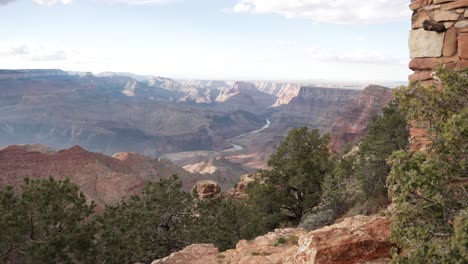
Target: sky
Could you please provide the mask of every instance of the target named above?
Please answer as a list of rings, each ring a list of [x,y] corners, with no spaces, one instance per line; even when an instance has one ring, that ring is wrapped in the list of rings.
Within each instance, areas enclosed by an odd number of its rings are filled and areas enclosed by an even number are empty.
[[[329,80],[360,81],[369,80],[402,81],[407,80],[409,55],[407,41],[411,15],[408,5],[410,0],[0,0],[0,69],[53,68],[75,71],[89,71],[96,73],[107,71],[122,72],[178,78],[248,80]]]

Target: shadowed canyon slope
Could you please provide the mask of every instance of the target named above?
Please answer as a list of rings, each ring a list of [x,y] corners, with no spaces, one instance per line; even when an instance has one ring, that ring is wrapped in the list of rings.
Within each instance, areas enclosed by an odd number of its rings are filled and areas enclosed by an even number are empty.
[[[244,110],[232,107],[231,111],[221,111],[200,105],[175,102],[179,95],[161,84],[158,85],[138,82],[128,77],[124,77],[62,76],[53,76],[44,77],[21,76],[17,78],[0,78],[0,145],[39,143],[57,148],[65,148],[78,144],[90,150],[110,154],[122,151],[132,151],[152,155],[177,151],[208,149],[221,149],[230,146],[225,144],[224,140],[255,129],[263,125],[264,119]],[[258,104],[248,93],[244,95],[243,88],[238,88],[235,97],[228,94],[224,97],[226,102],[234,101],[233,105],[239,104],[238,96],[249,98],[253,101],[250,105]],[[257,91],[260,95],[271,96]],[[274,103],[274,98],[267,103]]]
[[[98,207],[102,209],[104,205],[114,204],[131,195],[139,194],[147,181],[155,181],[162,178],[166,178],[174,174],[178,174],[184,185],[185,190],[190,190],[195,183],[204,178],[200,175],[189,173],[167,160],[160,160],[133,153],[119,153],[111,157],[102,154],[89,152],[78,146],[56,152],[49,148],[38,145],[13,145],[0,150],[0,188],[10,184],[17,188],[23,183],[24,178],[41,179],[51,177],[58,179],[70,178],[72,182],[78,185],[87,198],[96,202]]]

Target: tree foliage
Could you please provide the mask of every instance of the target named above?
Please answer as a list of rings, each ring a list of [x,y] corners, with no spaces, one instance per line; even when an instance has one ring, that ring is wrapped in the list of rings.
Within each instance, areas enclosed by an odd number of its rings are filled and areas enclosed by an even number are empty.
[[[392,217],[392,240],[397,244],[401,254],[396,254],[392,263],[468,263],[467,217],[468,201],[468,178],[466,165],[467,161],[468,111],[468,69],[456,71],[450,69],[442,68],[437,72],[443,87],[430,86],[425,87],[413,82],[409,87],[401,88],[396,95],[401,108],[408,113],[410,120],[417,120],[429,125],[428,130],[432,143],[429,149],[424,152],[397,151],[392,157],[390,163],[392,167],[390,177],[392,187],[390,193],[396,204],[395,212]]]
[[[179,250],[191,243],[190,234],[191,223],[193,214],[192,209],[193,200],[191,195],[183,191],[181,181],[174,176],[168,179],[163,179],[157,182],[151,182],[147,183],[141,196],[134,196],[127,202],[122,202],[116,206],[108,207],[103,214],[96,216],[95,223],[98,231],[96,237],[96,246],[99,263],[123,263],[150,262],[155,259],[169,255],[173,251]]]
[[[285,225],[297,225],[300,221],[303,215],[310,211],[312,208],[320,203],[321,191],[321,183],[326,174],[329,173],[331,166],[329,158],[329,152],[327,146],[331,140],[328,135],[321,136],[317,130],[309,130],[305,127],[296,129],[292,129],[284,141],[270,158],[268,164],[272,167],[271,171],[263,171],[264,175],[267,180],[265,184],[258,184],[250,190],[249,194],[262,211],[268,216],[266,220],[268,226],[271,228],[281,223]]]
[[[7,187],[0,191],[0,259],[6,262],[27,263],[78,263],[91,262],[93,258],[92,245],[94,229],[87,221],[93,212],[95,207],[94,203],[87,203],[84,195],[79,192],[79,188],[68,180],[58,181],[52,178],[45,180],[26,180],[22,186],[20,194],[15,193],[11,187]]]
[[[359,147],[359,156],[356,174],[357,178],[360,182],[366,198],[379,199],[382,204],[386,204],[387,191],[386,182],[387,177],[390,171],[390,167],[386,161],[393,151],[407,149],[409,134],[404,114],[398,110],[396,103],[392,103],[383,109],[382,115],[375,115],[371,122],[368,134],[362,141]]]

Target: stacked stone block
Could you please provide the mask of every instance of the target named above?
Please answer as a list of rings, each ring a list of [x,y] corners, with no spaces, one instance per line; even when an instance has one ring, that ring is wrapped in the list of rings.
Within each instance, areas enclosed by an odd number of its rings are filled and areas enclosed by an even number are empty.
[[[420,81],[430,83],[434,76],[433,69],[439,65],[444,65],[455,68],[468,68],[468,0],[412,0],[409,8],[413,11],[412,22],[412,29],[410,33],[409,42],[410,54],[411,60],[409,66],[415,73],[408,77],[410,81]]]

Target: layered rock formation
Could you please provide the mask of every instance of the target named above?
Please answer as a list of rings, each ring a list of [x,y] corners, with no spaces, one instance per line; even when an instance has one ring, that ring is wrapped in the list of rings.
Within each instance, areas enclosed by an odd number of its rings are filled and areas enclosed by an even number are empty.
[[[194,184],[203,177],[189,173],[168,161],[154,159],[133,153],[120,153],[111,157],[96,153],[89,152],[78,146],[56,152],[47,147],[22,145],[15,145],[0,149],[0,188],[9,185],[19,188],[26,177],[32,179],[42,179],[50,177],[61,180],[68,178],[74,183],[78,185],[87,198],[96,202],[100,210],[106,205],[114,204],[129,196],[137,194],[141,191],[146,181],[154,181],[162,178],[166,178],[177,173],[183,182],[184,189],[189,191]]]
[[[350,218],[346,218],[343,222],[310,232],[300,229],[291,228],[287,229],[279,229],[250,241],[243,240],[238,243],[235,249],[220,253],[215,246],[207,244],[192,245],[163,259],[156,260],[151,264],[173,264],[177,263],[198,264],[216,264],[220,263],[243,264],[259,264],[270,263],[301,264],[305,263],[314,264],[388,263],[389,252],[392,246],[389,240],[390,224],[387,218],[375,216],[358,216]]]
[[[347,102],[339,112],[338,117],[332,127],[331,132],[332,143],[331,144],[332,149],[339,152],[345,144],[361,138],[366,135],[373,115],[381,113],[381,110],[393,100],[392,89],[374,85],[370,85],[355,99]]]
[[[77,144],[91,150],[109,154],[124,151],[131,151],[154,156],[177,151],[222,149],[226,147],[225,139],[257,129],[264,124],[264,119],[246,111],[231,107],[231,111],[225,111],[184,104],[174,103],[173,97],[177,98],[178,93],[167,89],[163,86],[169,81],[162,81],[156,86],[150,86],[127,77],[116,76],[112,77],[75,76],[62,75],[51,77],[17,78],[0,79],[0,146],[15,144],[33,144],[38,143],[58,148],[67,148]]]

